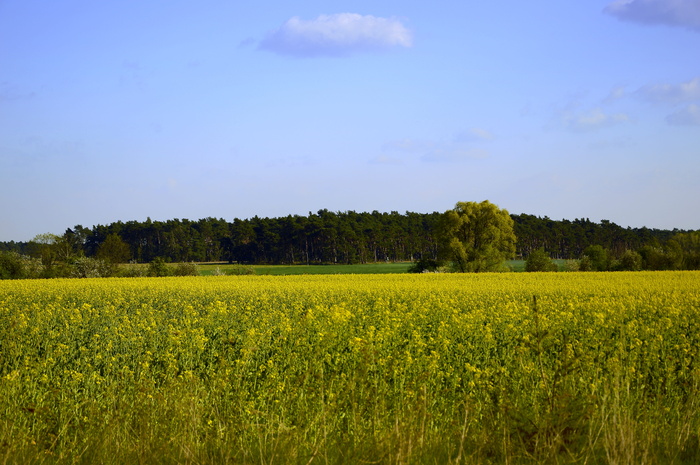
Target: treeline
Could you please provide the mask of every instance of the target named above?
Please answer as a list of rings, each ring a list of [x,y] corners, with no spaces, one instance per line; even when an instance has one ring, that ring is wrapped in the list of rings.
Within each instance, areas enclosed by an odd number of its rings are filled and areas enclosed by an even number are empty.
[[[588,247],[597,245],[603,247],[613,256],[619,258],[628,250],[639,250],[646,246],[657,247],[662,247],[677,234],[686,232],[678,229],[670,230],[649,229],[645,227],[639,228],[624,228],[607,220],[596,223],[587,219],[564,220],[558,221],[526,214],[510,215],[515,223],[514,227],[517,240],[517,255],[522,258],[526,258],[534,251],[542,248],[554,259],[576,259],[581,258]]]
[[[148,263],[157,258],[170,262],[222,262],[253,264],[331,264],[397,261],[438,260],[440,250],[435,226],[442,213],[383,213],[335,212],[321,210],[306,216],[290,215],[285,217],[238,219],[229,222],[223,219],[207,218],[194,221],[184,219],[117,222],[88,228],[78,225],[66,230],[62,236],[42,235],[29,242],[0,242],[0,250],[16,252],[23,255],[64,262],[72,257],[94,257],[113,262],[130,262]],[[653,262],[656,269],[678,267],[678,260],[664,263],[664,257],[678,253],[679,242],[673,243],[673,238],[684,237],[684,231],[641,228],[624,228],[606,220],[599,223],[584,219],[558,221],[526,214],[511,215],[517,239],[516,256],[525,260],[534,250],[544,249],[550,257],[560,259],[579,259],[590,246],[601,246],[612,260],[621,258],[626,251],[636,251]],[[689,248],[684,242],[680,247]]]
[[[323,264],[364,263],[386,261],[408,261],[426,256],[436,257],[438,252],[437,242],[434,236],[434,225],[441,214],[397,213],[379,213],[333,212],[321,210],[308,216],[292,215],[276,218],[235,219],[231,222],[221,219],[207,218],[194,221],[179,219],[164,221],[120,221],[107,225],[98,225],[88,229],[79,225],[66,230],[61,239],[73,249],[89,257],[98,256],[110,236],[116,236],[128,246],[128,261],[149,262],[158,257],[174,262],[212,262],[227,261],[233,263],[260,264]],[[0,243],[0,249],[17,251],[22,254],[35,255],[35,245],[28,243]]]
[[[423,258],[437,258],[438,246],[434,233],[437,220],[442,213],[379,213],[333,212],[321,210],[306,216],[293,215],[275,218],[234,219],[231,223],[221,219],[207,218],[196,221],[176,219],[165,221],[127,221],[85,228],[80,225],[67,229],[61,238],[76,253],[95,257],[108,236],[115,234],[129,246],[129,260],[148,263],[157,257],[176,262],[224,261],[257,264],[330,263],[362,263],[382,261],[408,261]],[[623,228],[607,220],[597,223],[584,219],[558,221],[526,214],[512,215],[517,239],[516,254],[523,259],[535,250],[544,248],[552,258],[565,259],[579,258],[587,247],[598,244],[618,257],[626,250],[637,250],[646,245],[661,246],[681,231],[643,228]],[[39,244],[31,242],[0,242],[0,250],[14,251],[27,255],[35,255]]]
[[[131,259],[140,262],[149,262],[157,256],[175,262],[212,262],[225,261],[233,263],[262,264],[344,264],[386,261],[407,261],[427,255],[436,256],[438,251],[433,227],[440,214],[393,213],[357,213],[352,211],[335,213],[327,210],[322,210],[305,216],[293,215],[276,218],[235,219],[230,223],[220,219],[207,218],[196,221],[180,220],[117,223],[94,227],[84,239],[85,255],[98,255],[102,245],[110,235],[115,234],[129,246]]]

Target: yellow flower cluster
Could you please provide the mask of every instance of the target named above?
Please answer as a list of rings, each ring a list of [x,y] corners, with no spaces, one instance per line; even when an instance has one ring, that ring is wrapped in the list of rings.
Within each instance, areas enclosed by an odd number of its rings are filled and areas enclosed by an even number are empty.
[[[530,411],[533,425],[574,396],[595,405],[623,384],[646,402],[668,399],[667,406],[680,405],[700,379],[700,272],[359,275],[101,279],[0,281],[0,412],[13,412],[12,424],[34,442],[58,427],[75,434],[132,422],[144,415],[160,428],[167,423],[173,435],[182,427],[176,417],[218,440],[258,435],[261,428],[298,434],[313,447],[329,430],[356,440],[387,437],[399,423],[420,424],[423,435],[456,427],[461,431],[466,410],[473,413],[473,428],[494,412]],[[158,412],[168,412],[168,417],[155,420]]]

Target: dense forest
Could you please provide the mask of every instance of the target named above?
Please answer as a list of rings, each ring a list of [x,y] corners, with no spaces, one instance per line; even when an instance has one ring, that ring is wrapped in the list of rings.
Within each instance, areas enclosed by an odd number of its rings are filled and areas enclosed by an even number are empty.
[[[78,225],[66,230],[62,236],[52,236],[61,242],[64,255],[95,257],[116,255],[119,261],[150,262],[156,258],[172,262],[226,262],[252,264],[293,264],[364,263],[384,261],[411,261],[423,259],[438,259],[439,248],[435,234],[435,225],[442,213],[427,213],[335,212],[321,210],[315,213],[274,218],[235,219],[230,222],[223,219],[207,218],[194,221],[183,219],[117,222],[88,228]],[[683,236],[684,231],[641,228],[624,228],[606,220],[596,223],[587,219],[563,220],[559,221],[525,214],[512,215],[517,242],[516,256],[523,259],[536,250],[543,249],[550,257],[560,259],[578,259],[590,246],[600,246],[613,258],[620,258],[627,250],[668,255],[671,238]],[[30,242],[0,242],[0,250],[17,252],[24,255],[36,256],[41,236]],[[659,265],[655,268],[667,268],[672,266]]]

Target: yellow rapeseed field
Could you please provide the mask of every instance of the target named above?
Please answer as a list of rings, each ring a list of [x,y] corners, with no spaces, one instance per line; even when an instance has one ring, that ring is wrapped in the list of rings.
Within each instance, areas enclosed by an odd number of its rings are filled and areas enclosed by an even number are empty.
[[[700,463],[700,365],[700,272],[550,273],[266,276],[0,281],[0,463]]]

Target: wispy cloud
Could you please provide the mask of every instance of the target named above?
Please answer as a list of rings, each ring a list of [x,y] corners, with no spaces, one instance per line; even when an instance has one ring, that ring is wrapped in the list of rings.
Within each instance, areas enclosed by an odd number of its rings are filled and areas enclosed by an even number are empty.
[[[440,141],[428,140],[404,139],[388,142],[381,148],[386,152],[397,152],[417,156],[420,161],[429,162],[453,163],[489,158],[490,152],[482,147],[482,143],[492,140],[494,136],[490,131],[480,128],[472,128],[459,133],[449,140]]]
[[[422,153],[433,149],[436,143],[432,142],[424,141],[408,138],[396,140],[385,143],[382,147],[382,150],[387,151],[394,151],[408,153]]]
[[[622,99],[627,96],[627,92],[625,86],[617,86],[612,89],[608,95],[603,101],[604,104],[610,104]]]
[[[583,113],[571,116],[566,122],[568,127],[576,131],[588,131],[610,126],[616,124],[629,121],[629,117],[623,113],[614,113],[616,114],[605,113],[601,108],[596,108]]]
[[[647,85],[640,88],[637,92],[643,99],[652,103],[663,104],[677,104],[696,100],[700,100],[700,76],[689,81],[677,84],[671,84],[665,83],[661,84]]]
[[[494,139],[494,135],[489,131],[485,129],[481,128],[471,128],[465,131],[464,131],[456,136],[455,139],[458,142],[462,142],[485,141]]]
[[[662,24],[670,26],[684,27],[700,31],[700,2],[697,0],[616,0],[608,5],[603,11],[616,17],[621,20],[637,22],[647,24]]]
[[[638,89],[635,93],[641,99],[652,104],[675,108],[675,111],[668,115],[665,119],[668,124],[680,126],[685,125],[700,125],[700,76],[686,82],[682,82],[677,84],[666,83],[646,85]]]
[[[694,126],[700,126],[700,105],[691,104],[667,116],[666,120],[669,124],[681,126],[689,125]]]
[[[383,50],[398,47],[411,47],[413,42],[411,31],[397,18],[386,18],[350,13],[322,15],[312,20],[304,20],[298,17],[292,17],[280,27],[270,32],[259,44],[259,49],[281,54],[302,57],[335,56],[346,56],[360,52]]]
[[[421,160],[427,162],[445,162],[449,163],[460,162],[471,160],[483,159],[488,158],[490,154],[487,150],[479,148],[460,147],[450,146],[451,147],[437,148],[427,153],[421,157]]]
[[[630,121],[630,119],[626,113],[609,113],[598,107],[583,111],[579,111],[576,104],[572,104],[558,114],[558,121],[567,129],[576,132],[586,132],[593,131]]]
[[[23,90],[17,86],[5,81],[2,82],[0,82],[0,102],[19,101],[32,99],[36,96],[36,92]]]
[[[370,160],[370,164],[391,165],[398,165],[403,164],[403,160],[399,158],[390,156],[385,154],[380,155]]]

